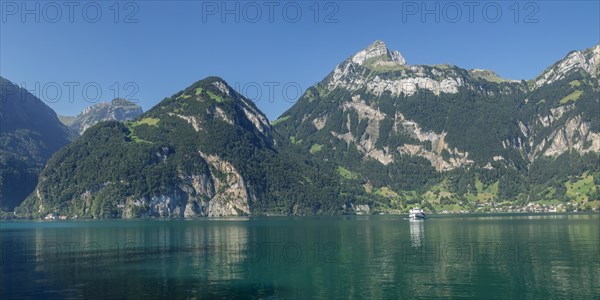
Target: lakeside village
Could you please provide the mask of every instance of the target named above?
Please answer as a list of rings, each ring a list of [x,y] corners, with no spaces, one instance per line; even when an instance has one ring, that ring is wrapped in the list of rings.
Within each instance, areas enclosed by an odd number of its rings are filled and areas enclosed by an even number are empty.
[[[600,212],[599,207],[592,207],[586,203],[574,202],[551,204],[544,204],[531,202],[523,206],[519,206],[505,203],[498,204],[491,202],[477,204],[476,209],[456,209],[452,210],[446,209],[440,209],[434,210],[428,205],[424,206],[424,211],[428,214],[459,214],[482,213],[567,213],[590,212]],[[382,212],[372,210],[366,205],[357,205],[355,211],[357,215],[362,215],[377,214],[382,215],[386,214],[393,215],[403,215],[407,213],[399,210]],[[61,215],[50,213],[44,217],[44,220],[57,220],[78,219],[78,215],[70,218],[65,215]]]
[[[598,207],[592,207],[589,205],[579,202],[572,202],[552,204],[545,203],[547,204],[531,202],[523,206],[518,206],[513,204],[509,205],[500,205],[487,202],[489,203],[480,203],[474,211],[464,210],[456,211],[442,210],[439,214],[470,213],[550,213],[581,212],[599,212]]]

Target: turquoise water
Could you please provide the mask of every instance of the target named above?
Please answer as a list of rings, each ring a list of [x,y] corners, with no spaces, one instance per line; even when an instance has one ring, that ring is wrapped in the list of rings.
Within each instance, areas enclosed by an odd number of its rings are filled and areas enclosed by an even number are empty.
[[[600,299],[600,214],[590,215],[502,215],[433,217],[424,221],[410,221],[398,216],[281,217],[184,220],[132,220],[31,222],[0,222],[1,263],[0,268],[0,299],[51,298],[166,298],[226,299],[351,298],[357,299],[400,298],[454,298],[471,297],[483,299],[532,298],[548,299],[557,298]]]

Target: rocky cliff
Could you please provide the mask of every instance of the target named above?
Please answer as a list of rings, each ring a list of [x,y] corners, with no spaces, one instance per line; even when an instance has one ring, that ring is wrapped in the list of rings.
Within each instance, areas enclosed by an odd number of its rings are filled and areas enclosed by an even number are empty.
[[[130,101],[121,98],[117,98],[109,102],[101,102],[85,108],[80,114],[74,117],[61,116],[61,121],[80,135],[84,133],[87,129],[96,124],[103,121],[121,121],[121,122],[134,119],[143,113],[143,111],[141,107]]]

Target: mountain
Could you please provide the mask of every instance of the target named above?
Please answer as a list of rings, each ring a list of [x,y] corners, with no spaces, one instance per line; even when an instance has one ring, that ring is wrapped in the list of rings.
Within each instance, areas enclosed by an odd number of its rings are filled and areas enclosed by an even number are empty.
[[[501,83],[499,82],[514,81],[515,80],[511,80],[500,77],[498,74],[491,70],[475,69],[473,69],[468,71],[469,75],[474,78],[479,78],[483,79],[487,81]]]
[[[48,162],[41,174],[40,180],[35,190],[17,210],[18,215],[40,217],[51,213],[73,217],[97,218],[120,217],[128,218],[149,216],[162,217],[222,216],[273,214],[330,214],[343,212],[345,200],[339,195],[334,168],[325,163],[316,164],[304,156],[278,151],[275,145],[271,126],[266,118],[251,101],[238,94],[220,78],[209,77],[164,100],[132,121],[124,122],[108,121],[97,124],[85,131],[81,137],[55,154]]]
[[[553,83],[577,72],[582,72],[589,75],[597,81],[600,80],[600,44],[593,47],[582,51],[578,50],[570,52],[566,57],[552,65],[534,80],[535,87],[539,87]]]
[[[68,126],[80,135],[84,133],[87,129],[100,122],[105,121],[121,121],[121,122],[134,119],[143,113],[143,111],[141,107],[130,101],[121,98],[117,98],[109,102],[101,102],[88,107],[75,117],[67,116],[59,116],[60,121],[67,126]]]
[[[92,218],[171,217],[261,215],[299,215],[385,212],[398,213],[417,205],[429,211],[518,211],[536,209],[583,210],[600,209],[600,87],[598,68],[600,45],[581,51],[573,51],[530,81],[506,80],[490,70],[468,70],[452,65],[409,65],[400,52],[391,50],[381,41],[377,41],[339,64],[327,77],[307,90],[294,106],[272,123],[250,102],[217,77],[206,78],[175,94],[133,120],[124,122],[108,121],[93,125],[74,142],[64,147],[49,159],[33,192],[15,211],[19,216],[42,217],[50,213],[74,217]]]
[[[60,123],[55,112],[38,98],[24,89],[4,78],[0,77],[0,208],[9,212],[18,205],[33,191],[38,179],[38,173],[51,155],[70,141],[71,136],[67,127]]]
[[[531,201],[543,200],[586,208],[600,207],[599,169],[600,133],[598,68],[600,57],[600,45],[583,51],[574,51],[529,82],[507,80],[488,70],[467,70],[451,65],[409,65],[398,51],[389,50],[383,42],[377,41],[341,63],[323,80],[307,90],[297,103],[274,122],[280,147],[293,149],[336,164],[344,186],[355,194],[371,200],[371,205],[387,211],[400,211],[418,203],[432,210],[473,210],[483,207],[523,205]]]

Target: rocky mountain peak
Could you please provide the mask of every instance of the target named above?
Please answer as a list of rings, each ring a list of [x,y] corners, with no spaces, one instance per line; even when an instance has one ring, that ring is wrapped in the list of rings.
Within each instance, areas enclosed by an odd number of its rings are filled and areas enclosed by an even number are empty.
[[[168,114],[178,117],[187,121],[194,126],[195,131],[202,131],[204,127],[202,122],[209,122],[209,120],[219,119],[231,125],[241,125],[240,120],[245,119],[261,133],[263,134],[271,130],[268,120],[264,114],[256,107],[252,101],[244,97],[233,89],[221,77],[211,76],[194,83],[189,87],[173,96],[173,100],[177,103],[168,110]],[[170,102],[165,102],[164,105],[170,105]]]
[[[491,76],[498,76],[498,74],[491,70],[483,69],[472,69],[467,71],[472,75]]]
[[[582,70],[588,73],[593,77],[598,77],[600,70],[600,43],[591,48],[581,51],[579,50],[570,52],[566,57],[544,71],[535,81],[535,86],[537,87],[554,82],[563,78],[574,71],[578,70]]]
[[[134,102],[121,98],[116,98],[109,102],[99,102],[84,109],[80,114],[75,117],[62,117],[63,123],[81,135],[90,127],[102,121],[122,121],[131,120],[143,113],[142,108]]]
[[[129,100],[122,98],[114,98],[110,103],[111,106],[134,106],[137,105],[133,102]]]
[[[591,76],[599,77],[600,73],[600,44],[597,44],[597,45],[591,48],[584,51],[584,55],[586,56],[588,62],[589,68],[589,72],[593,75]]]
[[[208,98],[212,98],[214,100],[218,100],[217,102],[227,99],[234,100],[239,97],[235,92],[222,78],[215,76],[210,76],[205,78],[194,83],[183,91],[183,93],[177,98],[183,98],[187,99],[190,95],[193,98],[201,94],[208,94]]]
[[[94,104],[83,109],[81,113],[78,115],[85,115],[90,113],[96,110],[104,108],[107,108],[111,106],[111,103],[105,102],[100,102],[95,104]]]
[[[327,90],[332,91],[338,88],[353,91],[365,88],[367,92],[379,96],[388,91],[395,96],[402,94],[410,96],[420,89],[427,89],[437,95],[441,93],[458,93],[458,87],[463,85],[464,81],[457,69],[449,66],[434,67],[419,65],[408,65],[400,52],[388,49],[384,42],[377,40],[366,48],[339,64],[323,83]]]
[[[374,60],[376,61],[393,62],[402,65],[406,64],[405,60],[401,53],[395,50],[391,50],[387,48],[386,44],[381,40],[377,40],[363,50],[362,50],[357,53],[351,58],[352,62],[361,65],[368,61]]]
[[[509,81],[516,82],[516,80],[512,80],[503,78],[493,71],[492,70],[482,69],[472,69],[468,70],[469,75],[475,78],[479,78],[492,82],[497,82],[495,83],[503,82],[507,82]]]

